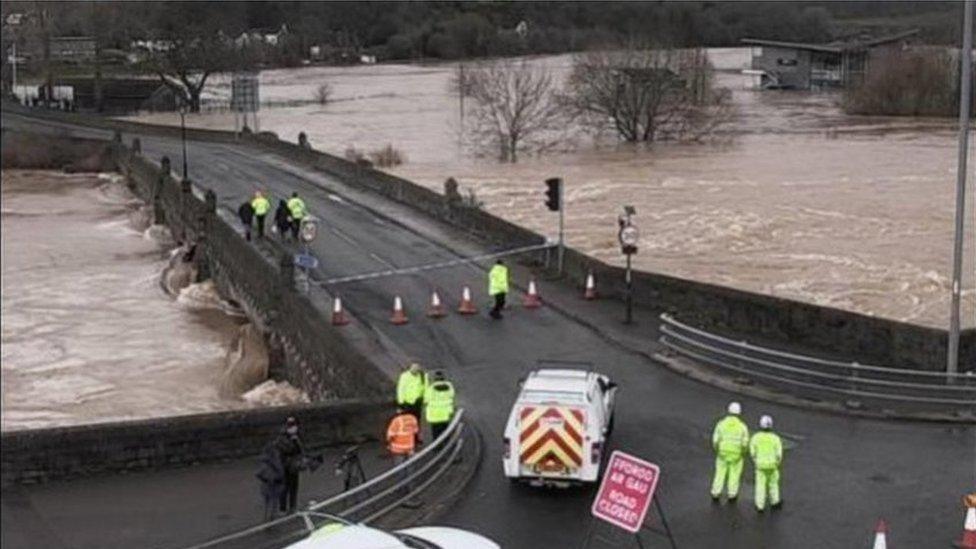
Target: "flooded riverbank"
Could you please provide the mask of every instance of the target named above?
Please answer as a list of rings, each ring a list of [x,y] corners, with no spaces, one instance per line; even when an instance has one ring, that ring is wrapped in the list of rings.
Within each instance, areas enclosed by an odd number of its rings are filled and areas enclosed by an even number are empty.
[[[7,170],[2,171],[2,320],[2,431],[156,417],[241,408],[269,403],[268,397],[251,402],[220,388],[228,370],[239,364],[229,359],[228,349],[237,344],[244,319],[229,312],[211,285],[204,283],[184,288],[174,300],[160,285],[160,275],[171,262],[172,241],[161,227],[149,227],[146,210],[112,174],[63,174],[55,172]]]
[[[593,141],[582,135],[558,151],[504,165],[459,146],[460,119],[457,98],[448,91],[455,64],[302,68],[262,72],[262,97],[275,104],[302,103],[261,111],[261,128],[292,142],[304,130],[313,146],[340,156],[350,146],[367,152],[392,143],[408,161],[390,171],[441,192],[445,178],[455,176],[463,191],[474,190],[486,209],[514,222],[554,236],[557,219],[543,206],[543,179],[561,175],[567,183],[567,235],[569,244],[606,261],[622,263],[616,241],[615,218],[625,205],[635,205],[643,239],[637,268],[937,327],[948,325],[956,153],[956,137],[951,120],[843,115],[836,94],[799,92],[762,92],[748,89],[748,78],[736,72],[749,64],[748,48],[710,50],[720,85],[731,89],[736,116],[719,141],[703,144],[663,144],[647,147]],[[963,282],[964,326],[976,326],[976,255],[973,244],[972,192],[967,209],[966,275]],[[230,113],[214,112],[188,117],[188,125],[233,129]],[[570,55],[535,59],[564,79],[572,65]],[[310,102],[318,85],[327,82],[333,87],[334,102],[324,106]],[[213,97],[229,97],[229,82],[217,78],[208,93]],[[179,123],[171,112],[135,117],[153,123]]]

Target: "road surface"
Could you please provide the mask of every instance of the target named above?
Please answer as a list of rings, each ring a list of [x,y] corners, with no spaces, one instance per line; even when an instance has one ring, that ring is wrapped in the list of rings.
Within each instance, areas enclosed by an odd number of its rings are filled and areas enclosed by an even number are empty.
[[[469,266],[341,286],[342,301],[354,314],[425,365],[445,369],[456,384],[460,400],[485,437],[484,462],[466,494],[439,522],[472,529],[493,537],[505,547],[578,547],[591,524],[588,512],[593,490],[537,490],[509,485],[501,471],[501,433],[520,378],[537,358],[587,360],[621,384],[612,446],[659,464],[663,470],[658,492],[680,547],[742,548],[783,547],[847,548],[869,546],[876,521],[883,516],[890,525],[889,544],[899,547],[938,547],[958,537],[964,519],[959,497],[976,486],[976,427],[866,420],[781,406],[735,395],[680,377],[638,352],[610,343],[602,334],[546,307],[532,312],[515,306],[502,321],[453,315],[439,322],[422,317],[432,287],[452,304],[463,285],[470,285],[479,304],[487,304],[485,271]],[[295,166],[273,155],[249,146],[190,142],[190,179],[217,192],[220,204],[233,210],[257,188],[268,188],[279,198],[298,190],[311,212],[326,222],[311,250],[321,259],[320,277],[327,278],[452,259],[455,255],[435,240],[449,232],[409,209],[347,187],[335,178]],[[788,444],[783,475],[784,509],[759,517],[751,507],[751,470],[744,475],[743,495],[737,505],[712,506],[707,493],[713,464],[709,440],[712,426],[732,398],[740,400],[751,427],[764,412],[773,415]],[[612,303],[574,303],[601,329],[647,332],[645,352],[656,349],[655,323],[646,314],[634,327],[624,328]],[[143,153],[155,159],[168,154],[177,173],[181,169],[179,141],[143,135]],[[57,528],[100,530],[116,516],[95,524],[81,508],[75,515],[62,509]],[[394,295],[402,295],[412,321],[404,327],[391,326],[388,321]],[[161,517],[157,527],[179,529],[180,519]],[[3,126],[23,124],[22,117],[4,115]],[[645,547],[664,546],[660,538],[647,534]],[[407,227],[432,227],[432,237]],[[134,490],[131,482],[118,481],[118,490]],[[202,483],[195,489],[208,493],[215,488]],[[45,517],[45,505],[35,505],[37,516]],[[65,132],[63,127],[44,122],[47,128]],[[379,209],[392,217],[376,216]]]

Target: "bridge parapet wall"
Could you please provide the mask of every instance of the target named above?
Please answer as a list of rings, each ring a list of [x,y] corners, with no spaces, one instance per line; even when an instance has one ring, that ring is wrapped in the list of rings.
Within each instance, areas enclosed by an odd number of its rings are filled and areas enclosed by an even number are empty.
[[[345,400],[322,403],[191,415],[175,417],[6,432],[2,434],[2,483],[41,482],[96,474],[191,465],[198,463],[257,455],[279,430],[288,416],[295,416],[303,426],[305,440],[316,448],[356,443],[378,438],[377,425],[382,425],[392,411],[389,403],[366,400]]]
[[[948,335],[946,330],[907,323],[650,272],[634,271],[634,302],[660,312],[667,312],[684,321],[703,328],[748,339],[753,338],[786,348],[798,348],[837,357],[885,366],[937,371],[944,368]],[[435,218],[494,243],[503,243],[512,246],[535,244],[546,241],[544,236],[509,222],[483,210],[453,203],[445,196],[408,180],[326,153],[307,149],[284,141],[252,138],[251,142],[294,161],[313,166],[350,184],[364,188],[417,209]],[[570,248],[565,253],[565,271],[570,281],[582,288],[588,273],[593,272],[599,281],[601,294],[622,299],[625,294],[624,270]],[[976,371],[976,329],[967,329],[962,332],[960,367],[963,371]]]
[[[123,146],[115,146],[116,158],[121,170],[127,175],[134,191],[150,202],[177,239],[194,245],[194,258],[204,275],[213,279],[221,293],[239,303],[267,338],[272,359],[272,372],[306,391],[312,399],[367,397],[381,397],[392,393],[391,381],[380,369],[333,326],[327,314],[330,304],[313,302],[316,297],[298,293],[294,288],[291,253],[270,241],[248,243],[244,238],[234,212],[216,207],[216,196],[207,197],[210,191],[172,177],[162,159],[161,167]]]
[[[947,330],[928,327],[734,289],[657,273],[635,271],[635,302],[659,312],[670,312],[677,318],[702,328],[747,339],[760,338],[770,345],[788,348],[801,347],[806,351],[883,366],[937,370],[945,368]],[[247,143],[334,176],[346,183],[364,188],[405,204],[489,242],[512,246],[540,243],[545,237],[476,208],[467,208],[451,202],[443,195],[415,183],[343,158],[264,135],[235,137],[233,133],[210,130],[188,130],[189,138],[209,141]],[[581,288],[588,272],[595,272],[603,295],[623,297],[623,269],[596,259],[570,248],[566,250],[566,275]],[[179,128],[155,126],[75,114],[42,112],[38,116],[123,131],[145,132],[178,137]],[[976,371],[976,327],[962,331],[960,367],[963,371]],[[4,104],[4,110],[27,111],[22,106]]]

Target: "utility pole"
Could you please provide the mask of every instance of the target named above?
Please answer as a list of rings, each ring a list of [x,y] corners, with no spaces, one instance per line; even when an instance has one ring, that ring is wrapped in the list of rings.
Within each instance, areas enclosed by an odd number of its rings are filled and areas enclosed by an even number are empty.
[[[464,129],[464,98],[466,91],[464,68],[464,64],[462,61],[458,66],[458,84],[459,106],[459,126],[458,143],[460,148],[463,141]]]
[[[36,9],[38,10],[41,23],[43,44],[43,58],[45,77],[45,106],[48,106],[53,98],[53,77],[51,67],[51,61],[50,42],[51,40],[49,27],[47,19],[47,12],[40,2],[35,2]]]
[[[104,109],[101,56],[99,24],[96,1],[92,1],[90,5],[91,7],[91,23],[92,37],[95,47],[94,55],[95,55],[94,61],[95,65],[94,70],[94,80],[93,84],[94,98],[96,112],[101,113]]]
[[[16,40],[17,38],[16,35],[12,44],[12,57],[11,61],[12,69],[12,93],[16,95],[17,81],[17,44]]]
[[[963,38],[960,59],[960,76],[959,141],[957,173],[957,183],[953,261],[951,308],[946,370],[948,374],[958,373],[960,326],[960,302],[962,277],[966,190],[969,122],[972,99],[972,80],[973,16],[974,0],[966,0],[964,6],[963,29]]]

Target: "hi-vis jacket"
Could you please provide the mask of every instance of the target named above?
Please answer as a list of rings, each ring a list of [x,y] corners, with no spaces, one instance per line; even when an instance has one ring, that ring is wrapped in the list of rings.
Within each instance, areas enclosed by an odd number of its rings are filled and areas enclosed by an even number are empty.
[[[736,415],[728,415],[717,423],[712,436],[713,447],[720,457],[728,461],[736,461],[744,456],[749,446],[749,434],[747,425]]]

